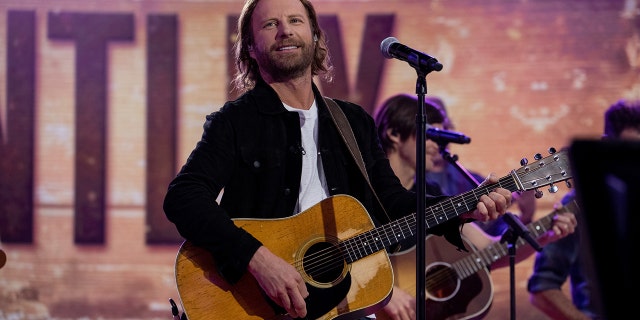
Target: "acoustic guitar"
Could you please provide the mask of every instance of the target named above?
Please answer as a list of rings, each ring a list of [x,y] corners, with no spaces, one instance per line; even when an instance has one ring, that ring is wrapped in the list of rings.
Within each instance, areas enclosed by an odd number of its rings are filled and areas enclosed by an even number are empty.
[[[390,299],[394,282],[392,268],[386,248],[415,235],[417,222],[415,213],[378,227],[374,225],[367,211],[359,201],[349,195],[335,195],[321,201],[309,209],[290,217],[278,219],[233,219],[236,225],[252,234],[275,254],[289,262],[297,269],[305,280],[310,294],[307,300],[307,319],[351,319],[373,314],[384,306]],[[235,284],[228,283],[219,275],[211,253],[186,241],[181,246],[176,258],[175,273],[178,292],[185,314],[190,320],[211,319],[291,319],[282,308],[278,306],[263,293],[256,280],[248,272]],[[514,191],[527,191],[572,178],[567,151],[561,151],[512,171],[494,184],[482,186],[457,196],[447,198],[426,208],[424,224],[427,230],[474,209],[480,197],[499,187]]]
[[[488,268],[492,263],[508,254],[508,244],[504,242],[496,242],[479,251],[467,238],[463,237],[463,241],[471,251],[465,252],[451,249],[451,245],[442,237],[427,234],[425,241],[425,319],[429,320],[460,319],[481,319],[489,312],[493,297],[493,285]],[[416,252],[415,247],[389,256],[394,270],[395,285],[416,297]],[[527,229],[534,238],[538,238],[553,227],[553,217],[562,212],[572,212],[577,215],[579,211],[578,203],[574,200],[554,210],[542,218],[527,225]],[[383,309],[376,313],[377,320],[391,320]],[[515,245],[516,249],[521,246],[527,244],[523,238],[517,238]]]

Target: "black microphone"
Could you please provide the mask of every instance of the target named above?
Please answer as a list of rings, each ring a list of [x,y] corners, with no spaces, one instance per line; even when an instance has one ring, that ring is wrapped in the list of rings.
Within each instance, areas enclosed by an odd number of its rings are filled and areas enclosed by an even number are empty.
[[[503,215],[503,220],[510,226],[512,231],[518,236],[523,238],[525,240],[537,251],[541,251],[543,249],[536,240],[536,239],[532,237],[530,232],[526,226],[520,221],[521,220],[512,214],[513,213],[508,212]]]
[[[383,56],[389,59],[395,58],[409,63],[413,67],[426,73],[433,71],[433,70],[438,71],[442,70],[443,66],[438,61],[438,60],[422,52],[418,51],[399,43],[397,39],[393,37],[388,37],[381,42],[380,48]]]
[[[440,129],[433,127],[428,127],[426,130],[426,138],[431,140],[439,144],[455,143],[460,144],[467,144],[471,142],[471,138],[459,132],[452,131]]]

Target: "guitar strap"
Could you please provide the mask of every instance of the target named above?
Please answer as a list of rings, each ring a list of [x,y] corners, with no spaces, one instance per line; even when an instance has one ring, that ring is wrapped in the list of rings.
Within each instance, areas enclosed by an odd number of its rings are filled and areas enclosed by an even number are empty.
[[[391,220],[370,182],[366,169],[354,135],[349,123],[344,113],[333,99],[327,97],[323,97],[328,107],[329,112],[333,120],[337,127],[339,132],[361,172],[368,184],[379,205],[384,213],[389,223]]]

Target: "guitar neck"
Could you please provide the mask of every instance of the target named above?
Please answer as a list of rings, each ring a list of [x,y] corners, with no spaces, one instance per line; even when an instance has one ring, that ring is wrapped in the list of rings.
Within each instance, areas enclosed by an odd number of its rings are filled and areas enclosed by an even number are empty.
[[[345,254],[345,259],[350,263],[383,249],[396,244],[415,235],[417,231],[417,215],[414,213],[341,242],[340,246]],[[457,196],[449,197],[425,209],[425,218],[426,228],[429,229],[446,222],[464,213],[474,210],[478,201],[482,195],[487,195],[493,190],[499,187],[512,191],[519,191],[515,180],[510,174],[500,179],[498,183],[482,186]]]
[[[499,240],[490,245],[485,249],[474,252],[463,258],[453,263],[452,267],[458,275],[459,279],[463,279],[475,273],[481,269],[489,266],[495,261],[507,255],[508,253],[508,244]],[[574,200],[564,206],[556,209],[542,218],[527,225],[527,228],[534,238],[538,238],[552,228],[553,224],[553,219],[555,215],[564,212],[570,212],[577,213],[579,209],[577,202]],[[520,237],[516,240],[515,247],[516,249],[528,243]]]
[[[433,228],[465,213],[474,210],[481,196],[489,193],[499,187],[506,189],[512,192],[532,190],[545,185],[551,185],[556,182],[571,179],[571,171],[565,149],[528,165],[522,167],[517,170],[512,170],[510,174],[499,179],[497,183],[481,186],[457,196],[449,197],[425,209],[425,222],[427,230]],[[345,260],[350,263],[405,240],[416,235],[417,217],[414,213],[340,242],[340,246]]]

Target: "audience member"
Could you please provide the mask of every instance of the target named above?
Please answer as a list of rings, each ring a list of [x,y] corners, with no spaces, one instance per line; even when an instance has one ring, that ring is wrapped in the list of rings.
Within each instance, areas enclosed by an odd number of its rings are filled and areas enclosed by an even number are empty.
[[[578,231],[561,240],[546,246],[536,256],[534,263],[533,272],[528,281],[528,290],[530,294],[530,302],[537,308],[553,319],[601,319],[596,313],[593,298],[591,294],[592,288],[588,280],[581,256],[581,241]],[[604,113],[604,128],[603,139],[615,139],[640,140],[640,101],[622,99],[611,105]],[[560,202],[564,204],[575,199],[575,190],[570,190]],[[562,287],[568,278],[571,298],[564,294]]]

